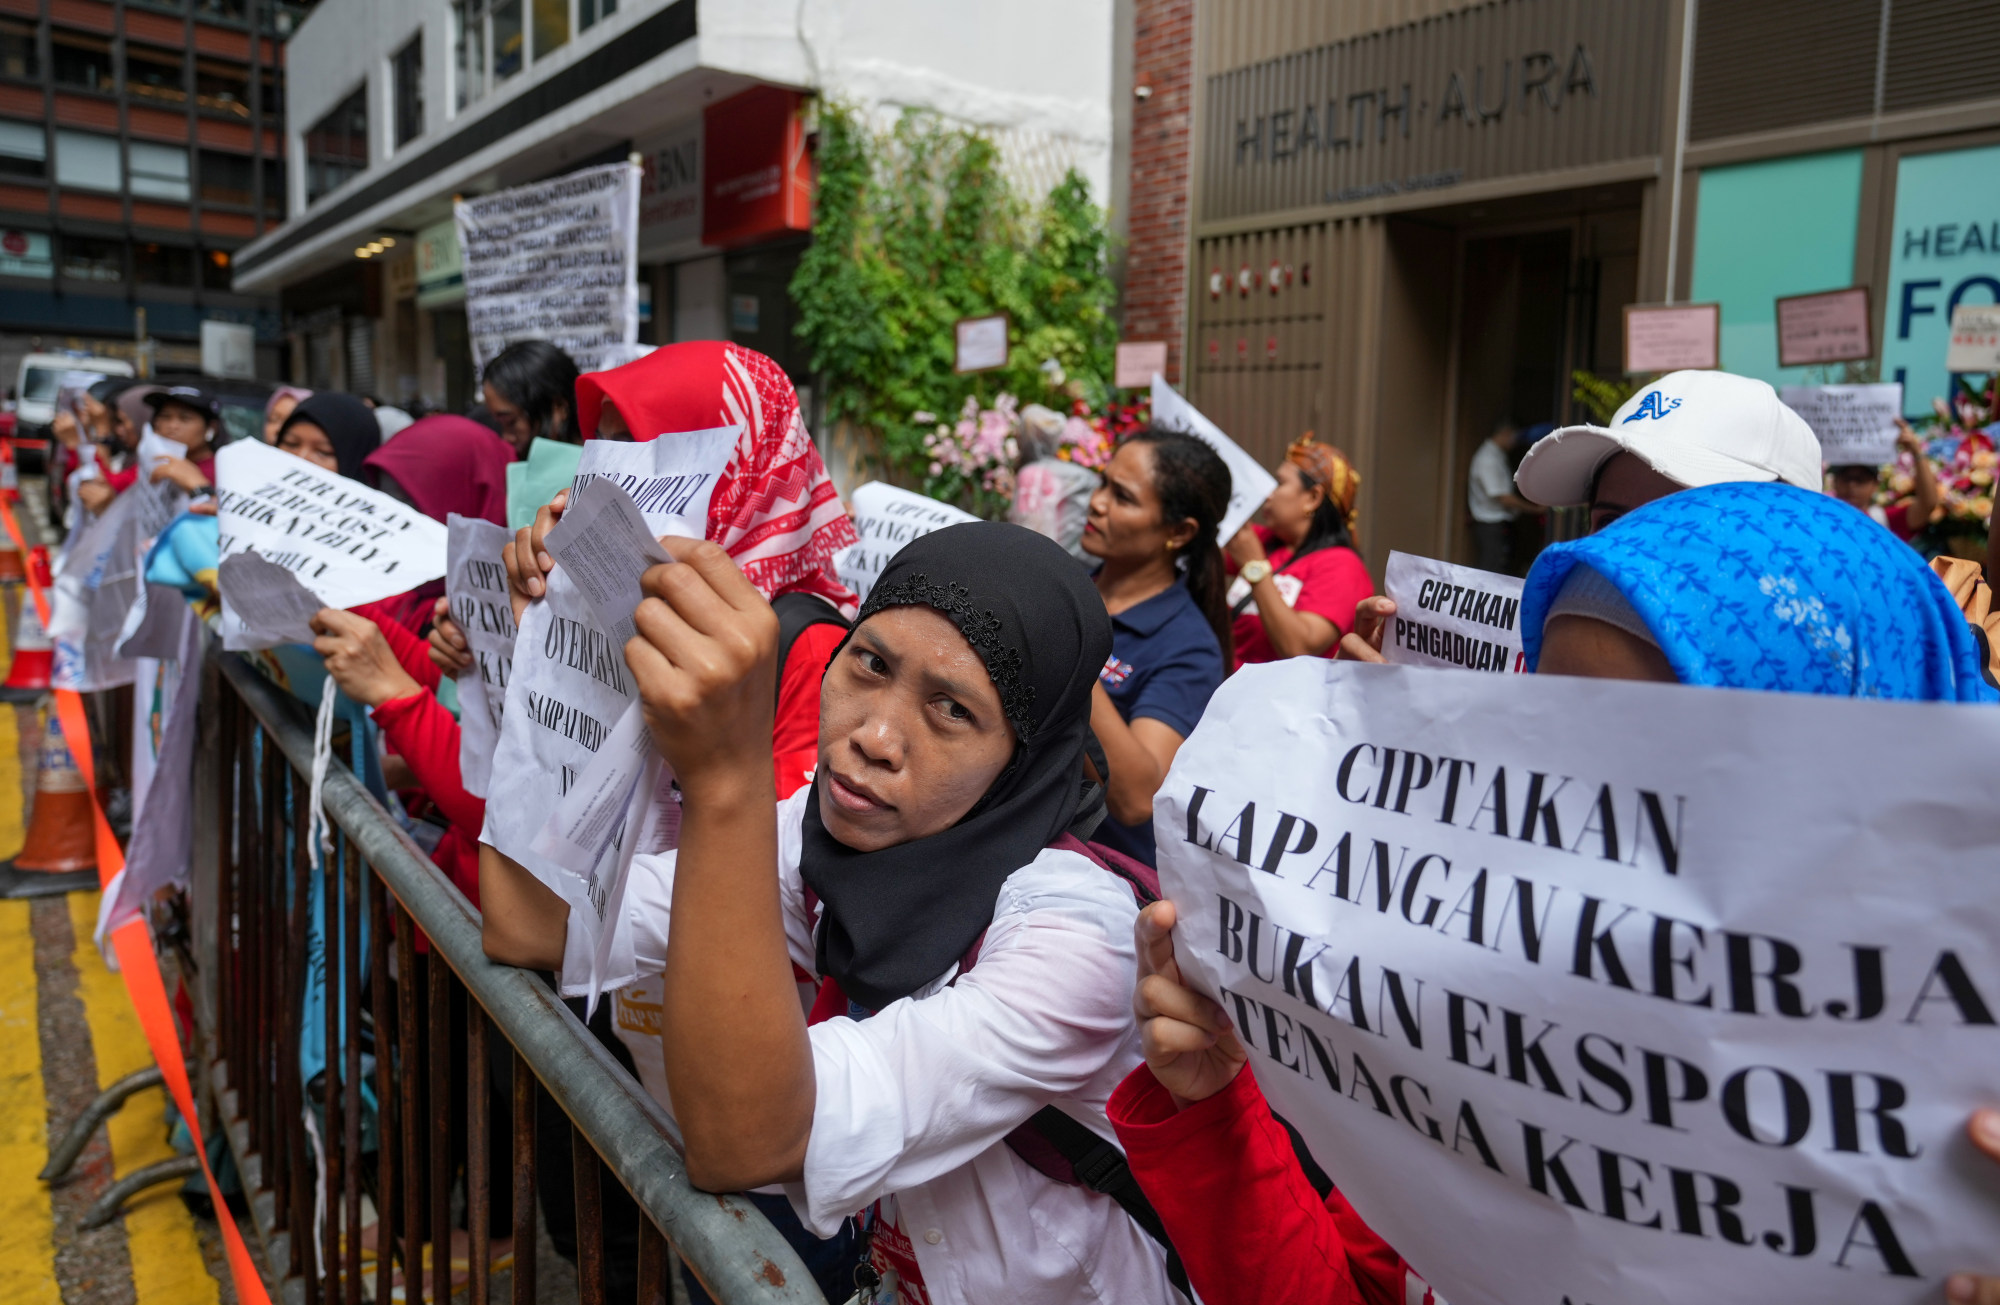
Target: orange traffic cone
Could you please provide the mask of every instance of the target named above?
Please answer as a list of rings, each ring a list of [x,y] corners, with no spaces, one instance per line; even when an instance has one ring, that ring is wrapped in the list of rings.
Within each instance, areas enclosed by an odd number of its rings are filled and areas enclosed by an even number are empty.
[[[31,593],[21,599],[11,666],[6,681],[0,685],[0,702],[34,701],[50,688],[53,657],[53,647]],[[36,546],[32,558],[35,579],[46,588],[51,582],[46,548]]]
[[[0,496],[10,505],[20,502],[18,472],[14,447],[11,441],[0,440]]]
[[[17,871],[68,873],[96,869],[92,798],[64,737],[58,714],[50,711],[38,754],[38,770],[32,816],[24,847],[12,864]]]

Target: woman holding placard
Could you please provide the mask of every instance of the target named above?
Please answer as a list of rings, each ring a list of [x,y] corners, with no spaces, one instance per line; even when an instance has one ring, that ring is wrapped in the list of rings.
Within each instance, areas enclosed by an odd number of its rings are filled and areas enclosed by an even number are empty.
[[[1228,596],[1234,620],[1235,666],[1298,656],[1332,656],[1344,632],[1353,629],[1356,604],[1373,594],[1373,583],[1355,546],[1359,476],[1342,452],[1318,441],[1309,432],[1293,443],[1277,472],[1278,485],[1262,508],[1266,525],[1245,525],[1227,545],[1237,573]]]

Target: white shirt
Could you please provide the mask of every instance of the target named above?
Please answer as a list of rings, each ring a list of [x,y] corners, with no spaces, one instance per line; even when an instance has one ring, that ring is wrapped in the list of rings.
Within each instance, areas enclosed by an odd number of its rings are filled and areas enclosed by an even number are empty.
[[[837,1017],[809,1029],[817,1096],[801,1181],[784,1188],[805,1226],[820,1237],[835,1235],[843,1220],[882,1198],[914,1249],[931,1301],[946,1304],[1178,1301],[1166,1279],[1163,1252],[1109,1197],[1052,1181],[1021,1160],[1002,1140],[1043,1106],[1053,1104],[1115,1143],[1104,1109],[1114,1087],[1142,1061],[1130,1001],[1136,966],[1132,933],[1137,907],[1128,884],[1076,854],[1046,850],[1005,880],[975,966],[960,977],[955,967],[920,993],[890,1004],[865,1022]],[[635,857],[613,946],[607,987],[624,986],[664,970],[676,854]],[[813,971],[815,916],[808,917],[799,868],[806,787],[779,805],[779,877],[791,960]],[[569,932],[562,980],[567,993],[588,981],[589,958],[579,931]]]
[[[1489,438],[1481,443],[1471,460],[1468,484],[1468,507],[1474,522],[1498,523],[1512,520],[1517,514],[1499,502],[1500,496],[1513,494],[1515,490],[1514,476],[1509,468],[1506,452]]]

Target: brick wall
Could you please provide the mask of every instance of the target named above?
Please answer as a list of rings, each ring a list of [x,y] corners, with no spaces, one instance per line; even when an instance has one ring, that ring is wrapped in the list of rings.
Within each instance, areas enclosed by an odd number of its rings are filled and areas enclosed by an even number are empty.
[[[1189,154],[1195,0],[1134,0],[1134,87],[1151,87],[1151,95],[1133,102],[1131,170],[1123,338],[1136,341],[1168,341],[1168,380],[1180,384],[1182,331],[1186,305],[1189,204]]]

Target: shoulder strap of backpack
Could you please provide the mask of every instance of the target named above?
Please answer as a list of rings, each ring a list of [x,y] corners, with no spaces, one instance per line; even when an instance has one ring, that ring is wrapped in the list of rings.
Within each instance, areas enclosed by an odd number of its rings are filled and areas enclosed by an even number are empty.
[[[1037,1133],[1071,1165],[1077,1181],[1089,1189],[1111,1197],[1137,1225],[1166,1250],[1168,1279],[1182,1295],[1192,1296],[1185,1270],[1158,1214],[1140,1186],[1121,1150],[1056,1107],[1046,1106],[1029,1119],[1027,1127]]]
[[[835,625],[843,629],[850,628],[850,623],[827,601],[815,595],[801,592],[788,592],[778,595],[771,604],[780,621],[776,679],[781,687],[790,651],[799,637],[812,626],[822,624]]]

